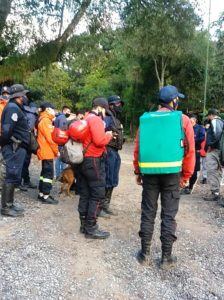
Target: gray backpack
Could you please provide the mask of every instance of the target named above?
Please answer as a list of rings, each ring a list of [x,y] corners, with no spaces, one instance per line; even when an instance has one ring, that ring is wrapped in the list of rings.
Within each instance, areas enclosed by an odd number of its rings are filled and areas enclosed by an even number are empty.
[[[65,145],[64,145],[60,151],[60,158],[62,161],[63,162],[67,164],[81,164],[83,161],[84,155],[84,151],[82,143],[76,142],[70,139],[69,140]]]

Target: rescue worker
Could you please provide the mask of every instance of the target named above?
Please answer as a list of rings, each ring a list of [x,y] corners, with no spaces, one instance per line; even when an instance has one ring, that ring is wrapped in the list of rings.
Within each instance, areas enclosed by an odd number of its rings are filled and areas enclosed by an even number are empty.
[[[123,131],[123,127],[120,120],[121,119],[122,109],[124,103],[118,95],[113,95],[108,98],[108,102],[110,111],[110,115],[105,116],[106,131],[112,131],[116,135],[116,139],[112,139],[107,146],[106,161],[105,163],[106,167],[106,189],[105,200],[102,204],[101,209],[99,216],[102,217],[106,217],[110,215],[116,215],[110,208],[110,204],[112,196],[113,189],[118,186],[119,180],[119,174],[121,162],[121,159],[118,151],[122,149],[123,141],[124,143]]]
[[[204,197],[204,201],[217,201],[220,205],[224,206],[224,202],[222,197],[220,194],[220,186],[222,178],[222,167],[220,161],[220,141],[223,130],[223,121],[220,117],[217,109],[210,109],[207,116],[210,122],[210,125],[207,131],[207,137],[206,142],[207,154],[206,158],[207,178],[208,182],[211,191],[211,195]]]
[[[58,155],[58,145],[53,142],[51,134],[52,134],[54,126],[53,125],[53,120],[55,117],[55,113],[54,106],[48,102],[44,102],[40,107],[40,115],[38,120],[37,131],[37,140],[39,145],[39,149],[37,150],[37,154],[38,158],[42,163],[42,168],[40,176],[39,187],[39,192],[38,199],[44,204],[58,204],[58,200],[54,199],[50,194],[52,188],[52,184],[54,175],[54,160]]]
[[[80,196],[78,208],[81,223],[80,232],[85,233],[85,238],[100,239],[105,239],[109,237],[109,232],[105,232],[98,229],[97,222],[97,216],[100,203],[105,199],[105,159],[104,155],[106,150],[106,145],[109,143],[113,136],[112,131],[105,132],[105,125],[103,120],[109,107],[107,99],[101,98],[97,98],[93,100],[91,112],[85,117],[89,127],[89,132],[83,142],[84,152],[84,160],[79,166],[79,180]]]
[[[37,185],[33,184],[30,179],[29,168],[31,160],[32,155],[31,151],[27,151],[26,157],[24,163],[22,173],[22,181],[20,186],[20,190],[25,191],[27,191],[28,188],[35,189],[37,188]],[[30,102],[30,104],[28,100],[28,103],[25,105],[23,105],[23,110],[27,118],[29,129],[31,131],[34,133],[37,120],[38,116],[38,111],[36,106],[34,102]]]
[[[24,86],[20,84],[16,84],[11,87],[11,91],[10,100],[3,111],[1,121],[1,137],[2,153],[6,166],[6,174],[4,182],[2,189],[2,194],[1,201],[2,203],[1,214],[6,216],[15,217],[23,215],[23,208],[17,207],[14,203],[14,194],[15,186],[18,186],[21,182],[22,169],[27,151],[29,147],[30,143],[30,137],[28,123],[25,115],[22,109],[23,103],[27,101],[26,95],[29,90],[25,90]]]
[[[200,172],[201,161],[201,157],[202,145],[205,140],[205,130],[202,125],[200,125],[196,122],[198,122],[198,119],[196,115],[192,114],[190,117],[190,120],[192,124],[194,130],[195,146],[195,150],[196,160],[194,172],[190,179],[189,184],[189,186],[184,189],[183,190],[182,194],[191,194],[195,184],[197,180],[197,175],[199,170]]]
[[[54,122],[54,126],[57,128],[59,128],[62,130],[67,130],[68,128],[68,118],[70,117],[71,113],[71,109],[67,106],[63,106],[62,111],[61,113],[58,113]],[[66,165],[66,164],[61,161],[60,157],[58,157],[55,162],[55,165],[56,179],[59,179],[60,177],[61,172],[65,169]],[[59,149],[60,151],[60,147],[59,145]]]
[[[192,125],[189,119],[186,115],[182,115],[177,113],[181,119],[176,121],[176,116],[173,122],[177,122],[176,126],[182,136],[184,129],[185,137],[184,144],[182,145],[179,138],[175,142],[181,151],[180,158],[184,156],[183,161],[179,161],[164,163],[155,163],[151,162],[147,163],[139,164],[140,160],[139,146],[143,147],[141,139],[138,132],[135,143],[134,158],[134,172],[136,176],[136,183],[143,186],[141,210],[141,223],[139,235],[141,239],[141,249],[137,256],[139,263],[144,264],[151,264],[150,253],[150,249],[158,203],[159,194],[161,198],[161,231],[162,255],[160,267],[165,269],[174,266],[176,262],[176,257],[172,256],[172,249],[174,241],[177,239],[175,234],[176,228],[176,224],[175,217],[178,211],[180,195],[179,187],[185,187],[194,171],[195,158],[194,134]],[[179,98],[184,98],[184,95],[179,93],[176,87],[172,86],[164,86],[159,93],[159,102],[160,108],[155,119],[158,120],[160,126],[161,119],[159,119],[160,114],[172,116],[172,114],[164,114],[164,112],[175,112],[178,106]],[[154,128],[151,133],[151,137],[146,130],[147,145],[145,147],[151,148],[153,143],[153,139],[159,139],[161,145],[165,140],[164,135],[159,134],[155,135],[158,128]],[[166,140],[168,144],[176,128],[172,128],[169,137],[169,124],[163,124],[164,127],[160,129],[168,136]],[[151,174],[141,174],[140,169],[147,167],[154,168]],[[182,165],[182,173],[171,173],[165,169],[169,169],[180,170]],[[166,153],[161,153],[162,157],[166,156],[169,160],[170,152],[164,145]],[[183,145],[185,146],[185,151],[183,152]],[[176,152],[174,148],[172,154]],[[152,154],[157,156],[157,153]],[[154,169],[156,170],[154,175]],[[164,168],[164,173],[162,168]],[[141,125],[140,130],[141,133]]]

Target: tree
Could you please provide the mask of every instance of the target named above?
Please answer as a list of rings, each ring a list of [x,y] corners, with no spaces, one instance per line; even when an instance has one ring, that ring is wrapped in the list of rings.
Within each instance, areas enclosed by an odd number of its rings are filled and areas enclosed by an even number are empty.
[[[9,79],[22,80],[26,74],[50,64],[51,63],[59,60],[64,52],[69,39],[73,34],[75,29],[91,3],[91,0],[83,0],[80,4],[80,1],[68,0],[62,1],[40,0],[42,1],[35,0],[25,1],[20,4],[14,3],[14,0],[0,0],[0,39],[1,43],[0,44],[1,48],[5,48],[4,52],[0,50],[1,54],[0,61],[0,81],[11,80]],[[7,48],[6,42],[2,43],[5,39],[7,30],[10,26],[7,21],[13,10],[13,5],[20,5],[25,11],[25,13],[20,15],[20,20],[28,21],[30,17],[31,21],[36,21],[40,26],[40,31],[34,34],[34,37],[32,41],[32,34],[30,37],[32,42],[28,51],[19,51],[15,49],[10,52]],[[59,27],[59,33],[54,39],[46,41],[40,38],[40,34],[44,33],[41,24],[44,20],[48,20],[48,17],[52,17]],[[73,16],[67,27],[62,32],[64,11],[65,7],[71,7],[72,9]],[[32,33],[28,29],[24,29],[24,32]],[[15,31],[17,27],[13,26],[13,30]],[[23,32],[17,33],[23,36]]]
[[[192,5],[188,0],[179,0],[175,1],[159,0],[146,1],[136,0],[132,0],[128,2],[123,15],[123,18],[128,35],[128,41],[127,45],[129,50],[143,57],[149,57],[153,60],[155,73],[158,81],[158,87],[160,88],[164,86],[165,80],[169,75],[169,67],[176,58],[181,56],[186,50],[190,41],[193,37],[200,20],[196,14]]]

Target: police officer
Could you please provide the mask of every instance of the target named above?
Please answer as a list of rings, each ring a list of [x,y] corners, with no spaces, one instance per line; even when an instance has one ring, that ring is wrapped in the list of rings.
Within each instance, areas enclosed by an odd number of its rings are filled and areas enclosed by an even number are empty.
[[[36,189],[37,187],[38,186],[31,182],[30,177],[29,168],[31,160],[32,154],[32,152],[31,151],[27,151],[22,171],[22,179],[23,181],[20,186],[20,190],[25,191],[27,191],[27,188]],[[29,103],[23,105],[23,110],[26,116],[28,122],[29,130],[34,133],[35,128],[38,116],[38,111],[37,107],[34,102],[27,102]]]
[[[30,136],[28,124],[26,117],[22,109],[23,103],[27,101],[26,95],[29,90],[25,90],[24,86],[20,84],[16,84],[11,87],[11,94],[9,102],[3,111],[2,115],[1,124],[1,138],[2,152],[3,158],[6,164],[6,175],[2,189],[1,204],[2,202],[1,214],[6,216],[15,217],[23,215],[23,209],[18,207],[14,203],[14,192],[15,186],[19,185],[21,182],[22,169],[27,151],[30,143]]]
[[[106,168],[106,189],[105,200],[102,204],[101,210],[99,216],[102,217],[106,217],[110,215],[116,215],[110,208],[110,204],[112,196],[113,189],[118,186],[119,178],[119,174],[121,162],[121,159],[118,151],[122,149],[124,139],[123,134],[123,127],[120,120],[124,103],[118,95],[113,95],[108,98],[108,102],[110,110],[110,115],[107,115],[105,119],[106,127],[106,131],[110,131],[114,132],[115,136],[110,142],[107,147],[107,151],[105,164]]]
[[[143,189],[142,196],[142,204],[141,223],[139,235],[141,239],[141,249],[138,254],[137,258],[140,264],[150,264],[150,249],[158,203],[159,194],[161,198],[161,235],[162,251],[161,268],[168,268],[173,266],[176,261],[176,257],[172,256],[172,249],[174,241],[177,239],[175,234],[176,228],[176,224],[175,217],[178,211],[179,201],[180,196],[179,191],[179,186],[185,187],[194,171],[195,159],[195,148],[193,128],[189,118],[185,115],[182,115],[182,122],[185,135],[185,140],[183,145],[186,145],[183,161],[178,163],[180,167],[182,162],[182,172],[179,174],[176,168],[174,173],[170,173],[161,167],[169,165],[169,149],[164,150],[168,152],[161,153],[161,157],[168,156],[167,162],[155,164],[155,162],[143,163],[151,168],[156,165],[157,170],[161,168],[158,173],[142,174],[140,172],[139,163],[140,159],[141,149],[139,154],[139,144],[144,149],[141,139],[141,135],[137,136],[135,144],[134,157],[134,165],[137,184],[142,185]],[[183,98],[185,96],[178,92],[177,88],[173,86],[164,86],[159,93],[159,101],[160,107],[159,112],[168,112],[175,111],[178,106],[179,97]],[[163,128],[165,136],[172,135],[173,130],[182,131],[178,124],[169,133],[169,124]],[[150,136],[147,135],[146,147],[153,144],[154,135]],[[160,146],[163,142],[163,135],[161,134],[156,136],[156,140],[160,139]],[[179,138],[176,142],[179,148],[181,146]],[[177,162],[172,162],[176,165]],[[157,121],[159,116],[157,115]]]

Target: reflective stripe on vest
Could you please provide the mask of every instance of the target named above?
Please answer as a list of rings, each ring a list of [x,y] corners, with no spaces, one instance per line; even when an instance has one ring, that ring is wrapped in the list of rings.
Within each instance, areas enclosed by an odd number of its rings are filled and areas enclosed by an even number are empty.
[[[142,168],[162,168],[177,167],[181,167],[182,163],[182,159],[181,161],[173,162],[139,162],[139,167]]]

